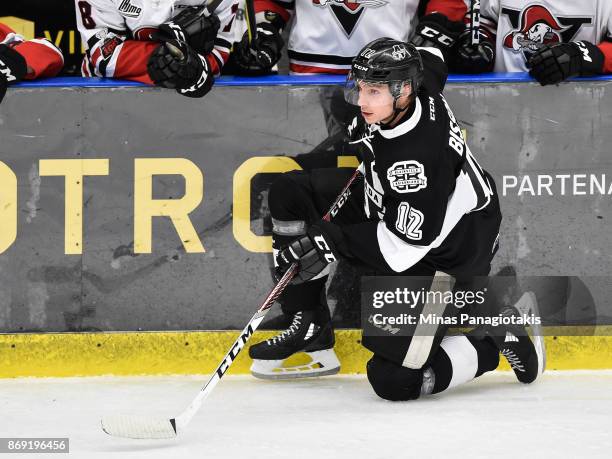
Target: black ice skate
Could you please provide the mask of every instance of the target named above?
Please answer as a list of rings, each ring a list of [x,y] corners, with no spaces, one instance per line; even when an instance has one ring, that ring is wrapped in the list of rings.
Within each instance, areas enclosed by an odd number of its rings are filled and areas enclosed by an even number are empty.
[[[340,363],[333,349],[335,341],[334,333],[331,322],[321,327],[313,322],[314,312],[310,311],[302,311],[296,313],[289,328],[272,338],[250,347],[249,354],[253,361],[251,372],[256,377],[264,379],[287,379],[337,374],[340,368]],[[284,361],[295,354],[304,352],[313,360],[305,364],[293,366],[283,366]]]
[[[501,353],[506,359],[520,382],[525,383],[532,383],[545,370],[545,348],[541,325],[528,325],[531,330],[531,336],[523,325],[510,324],[493,327],[489,327],[486,331]],[[537,300],[533,292],[525,292],[515,305],[506,307],[499,314],[504,317],[519,317],[532,314],[540,318],[537,306]]]

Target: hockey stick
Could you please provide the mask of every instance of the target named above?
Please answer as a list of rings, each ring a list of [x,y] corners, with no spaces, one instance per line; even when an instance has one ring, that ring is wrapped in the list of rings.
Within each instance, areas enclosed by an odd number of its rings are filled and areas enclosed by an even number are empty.
[[[256,15],[254,7],[254,0],[245,0],[245,8],[247,24],[248,41],[251,46],[256,48],[257,30]]]
[[[150,417],[130,415],[116,415],[104,417],[101,421],[102,429],[108,434],[114,436],[137,439],[154,439],[175,438],[180,431],[184,430],[217,384],[225,374],[260,324],[269,310],[291,280],[296,275],[298,265],[294,262],[265,299],[263,303],[244,328],[210,378],[192,402],[181,414],[174,418]],[[362,177],[358,169],[353,174],[342,191],[323,218],[329,221],[339,210],[350,196],[350,188],[358,176]]]
[[[480,0],[471,0],[470,28],[471,34],[471,44],[475,46],[480,45]]]

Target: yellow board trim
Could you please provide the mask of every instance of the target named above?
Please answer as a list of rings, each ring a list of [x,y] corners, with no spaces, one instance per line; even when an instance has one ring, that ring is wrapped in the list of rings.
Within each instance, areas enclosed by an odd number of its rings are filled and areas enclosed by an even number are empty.
[[[6,25],[12,29],[18,34],[23,36],[27,40],[33,39],[35,34],[35,22],[23,19],[13,16],[4,16],[0,18],[0,22]]]
[[[140,332],[84,333],[12,334],[0,334],[0,378],[29,377],[66,377],[70,376],[199,374],[212,373],[237,336],[237,331],[193,331],[189,332]],[[612,369],[612,336],[545,336],[547,348],[547,368],[557,370],[594,369]],[[337,343],[335,349],[342,364],[341,374],[362,374],[371,353],[360,345],[361,332],[357,330],[336,330]],[[245,349],[232,366],[230,374],[248,374],[251,362]],[[604,335],[612,335],[612,326],[581,331],[574,328],[573,333],[584,333]],[[255,343],[272,336],[275,332],[257,332],[250,342]],[[558,329],[547,329],[547,334],[553,331],[567,335],[568,328]],[[509,370],[504,358],[500,369]]]

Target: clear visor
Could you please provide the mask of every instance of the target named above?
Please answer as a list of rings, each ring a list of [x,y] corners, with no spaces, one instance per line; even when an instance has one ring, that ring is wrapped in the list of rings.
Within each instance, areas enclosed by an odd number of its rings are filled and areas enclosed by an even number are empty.
[[[370,81],[359,79],[355,79],[352,73],[347,78],[344,90],[344,95],[346,102],[352,105],[361,106],[377,107],[393,105],[394,99],[392,94],[390,88],[395,87],[401,87],[401,92],[399,97],[411,95],[411,90],[410,83],[398,81],[391,81],[383,83]]]

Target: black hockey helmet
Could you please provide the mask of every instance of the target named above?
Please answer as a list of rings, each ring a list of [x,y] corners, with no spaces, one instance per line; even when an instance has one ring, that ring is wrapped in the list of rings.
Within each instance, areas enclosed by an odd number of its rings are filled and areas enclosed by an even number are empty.
[[[374,40],[366,45],[352,61],[352,67],[347,79],[345,87],[345,100],[356,106],[359,96],[358,82],[381,84],[387,83],[395,102],[402,94],[402,88],[407,82],[411,86],[412,94],[416,94],[419,87],[422,82],[424,73],[422,59],[417,49],[412,44],[385,37]]]

